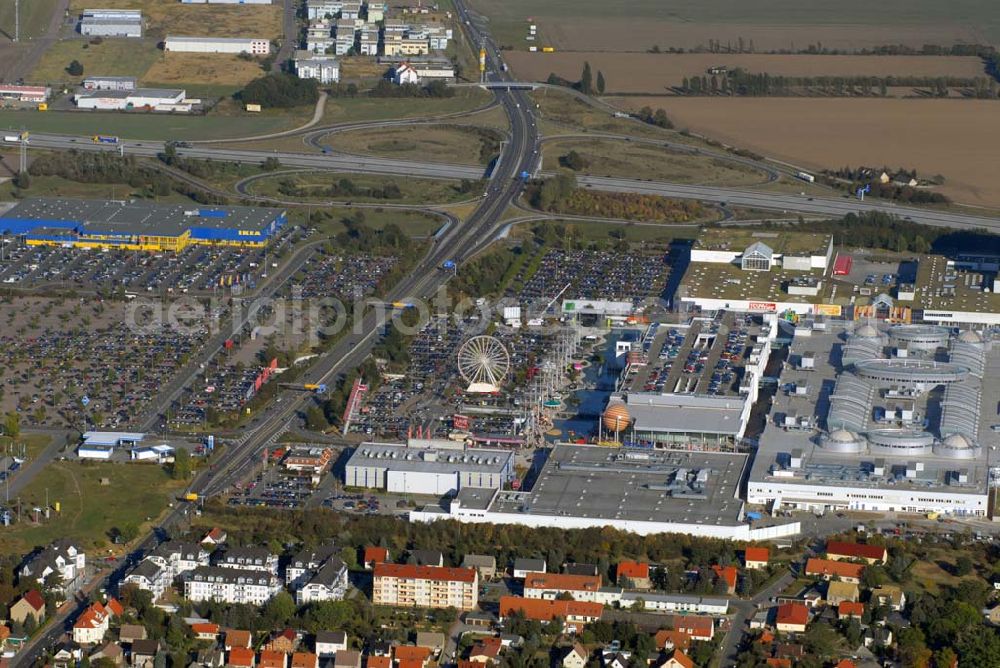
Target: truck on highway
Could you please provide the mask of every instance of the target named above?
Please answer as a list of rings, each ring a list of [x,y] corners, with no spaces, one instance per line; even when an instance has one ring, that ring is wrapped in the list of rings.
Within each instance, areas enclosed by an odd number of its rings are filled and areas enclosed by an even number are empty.
[[[95,135],[91,138],[94,143],[112,144],[118,144],[120,139],[116,136],[99,135]]]
[[[192,492],[184,493],[183,498],[184,501],[193,502],[197,501],[199,498],[198,494]]]
[[[796,177],[804,181],[811,183],[815,183],[815,177],[809,173],[802,171],[796,173]]]
[[[322,394],[326,392],[327,388],[326,384],[306,383],[307,384],[280,383],[279,386],[287,389],[307,391]]]
[[[555,52],[555,48],[550,46],[543,46],[542,48],[542,52],[545,53],[553,53]]]
[[[3,139],[5,142],[12,143],[16,143],[20,141],[20,140],[19,136],[15,135],[4,135]]]

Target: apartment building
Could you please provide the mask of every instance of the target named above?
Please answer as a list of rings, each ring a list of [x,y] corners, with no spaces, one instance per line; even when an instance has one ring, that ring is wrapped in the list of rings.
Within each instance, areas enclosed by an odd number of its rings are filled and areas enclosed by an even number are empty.
[[[377,605],[404,607],[444,608],[453,607],[460,610],[471,610],[476,608],[478,603],[478,571],[473,568],[459,568],[402,564],[375,564],[373,572],[373,602]]]
[[[281,588],[281,583],[272,573],[261,570],[201,566],[194,570],[184,584],[185,597],[192,601],[203,601],[212,600],[230,603],[239,603],[257,605],[262,605],[272,598]]]

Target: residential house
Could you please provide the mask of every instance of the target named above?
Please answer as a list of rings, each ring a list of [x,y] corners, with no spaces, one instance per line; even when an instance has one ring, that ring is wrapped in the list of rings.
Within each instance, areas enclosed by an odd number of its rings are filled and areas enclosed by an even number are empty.
[[[390,656],[372,655],[368,655],[365,660],[365,668],[392,668],[392,660]]]
[[[217,640],[220,632],[220,628],[218,624],[207,622],[197,622],[190,625],[196,640],[205,640],[213,642]]]
[[[838,604],[838,618],[845,618],[855,617],[860,619],[864,613],[864,604],[859,602],[843,601]]]
[[[711,617],[696,615],[674,615],[666,620],[666,621],[673,629],[687,635],[693,640],[711,641],[714,635],[714,622]]]
[[[296,649],[298,642],[298,636],[294,629],[287,628],[272,635],[268,642],[265,645],[265,649],[280,652],[286,654],[290,654]]]
[[[502,596],[500,602],[499,614],[501,619],[514,613],[519,612],[529,619],[542,622],[549,622],[557,617],[563,619],[566,627],[578,631],[587,624],[599,620],[603,611],[603,606],[599,603],[587,601],[544,599],[536,599],[512,596]]]
[[[373,572],[373,604],[378,605],[433,608],[453,607],[460,610],[474,610],[478,604],[478,572],[474,569],[384,563],[375,565]]]
[[[202,544],[214,547],[222,545],[227,541],[227,532],[219,527],[214,527],[208,531],[201,541]]]
[[[430,662],[432,651],[429,647],[424,647],[412,645],[397,645],[393,647],[393,657],[398,666],[403,665],[412,666],[415,668],[423,668]]]
[[[253,571],[266,571],[276,576],[278,572],[278,556],[271,553],[266,547],[237,547],[227,549],[222,555],[215,559],[214,567]]]
[[[316,654],[309,652],[296,652],[292,654],[290,668],[319,668],[319,659]]]
[[[296,598],[299,605],[317,601],[342,600],[348,588],[348,568],[339,555],[339,549],[331,544],[317,550],[305,550],[294,556],[286,568],[286,584],[296,592]]]
[[[563,565],[563,573],[570,575],[593,576],[600,576],[597,564],[569,562]]]
[[[490,555],[466,554],[463,559],[462,567],[467,568],[474,568],[478,571],[481,580],[489,580],[494,578],[496,574],[496,560],[494,556]]]
[[[594,601],[598,599],[601,586],[601,577],[594,575],[576,575],[552,573],[540,573],[534,572],[525,574],[524,583],[524,597],[529,598],[553,599],[565,592],[573,596],[574,600],[583,601]]]
[[[751,570],[763,569],[767,567],[769,562],[769,548],[765,547],[747,547],[744,551],[744,564],[746,569]]]
[[[427,566],[442,567],[444,564],[444,558],[442,552],[435,550],[411,550],[408,556],[407,563],[412,565],[421,566]]]
[[[146,629],[143,625],[137,624],[123,624],[119,630],[119,642],[130,645],[138,640],[144,640],[148,638]]]
[[[315,639],[315,651],[318,656],[322,658],[328,658],[333,657],[338,651],[347,650],[347,636],[345,632],[341,631],[317,631]]]
[[[218,647],[210,647],[212,648],[198,650],[195,656],[195,661],[187,668],[223,668],[226,663],[226,652]]]
[[[785,603],[778,606],[775,620],[776,628],[780,632],[799,633],[805,632],[806,626],[809,620],[809,609],[804,605],[797,603]]]
[[[647,563],[631,561],[622,561],[617,564],[616,569],[616,581],[620,587],[646,590],[652,587],[649,564]]]
[[[10,606],[9,612],[9,616],[12,621],[23,624],[28,617],[34,618],[36,625],[41,623],[45,617],[45,603],[44,598],[40,592],[34,588],[24,593],[15,603]]]
[[[728,613],[729,600],[726,598],[684,594],[671,594],[655,593],[650,590],[640,592],[622,592],[617,601],[621,607],[631,609],[639,605],[642,610],[650,612],[675,612],[724,615]],[[615,601],[599,601],[606,605]]]
[[[82,650],[79,645],[74,642],[62,642],[53,649],[52,662],[53,668],[76,668],[83,656]]]
[[[244,648],[249,649],[252,645],[252,636],[251,631],[239,629],[227,629],[225,633],[224,648],[227,652],[234,648]]]
[[[333,668],[361,668],[361,655],[358,651],[352,650],[341,650],[336,653],[333,664]]]
[[[241,647],[234,647],[228,652],[227,665],[236,668],[255,668],[256,660],[256,655],[252,649]]]
[[[829,580],[835,577],[842,581],[856,584],[860,584],[862,573],[864,569],[864,565],[817,558],[808,558],[804,573],[808,576],[815,576],[823,578],[825,580]]]
[[[499,637],[489,636],[480,639],[473,644],[469,652],[469,660],[481,664],[492,664],[497,662],[502,648],[502,642]]]
[[[588,662],[588,653],[579,643],[575,643],[567,649],[560,661],[561,668],[585,668]]]
[[[446,639],[444,634],[440,632],[418,631],[415,638],[415,644],[419,647],[426,647],[431,650],[432,656],[437,657],[444,648],[446,643]]]
[[[880,605],[887,605],[893,610],[898,611],[902,610],[905,606],[906,599],[905,594],[900,587],[893,585],[883,585],[871,591],[871,600],[876,602]]]
[[[175,579],[182,578],[199,566],[207,566],[210,562],[210,552],[204,545],[188,541],[167,541],[154,548],[144,561],[151,561],[165,570],[169,585]]]
[[[363,551],[363,562],[365,569],[371,570],[375,564],[388,562],[389,556],[389,552],[387,548],[375,546],[366,546]]]
[[[885,563],[887,559],[887,549],[883,546],[837,541],[827,541],[826,552],[828,558],[835,561],[848,560],[862,560],[869,564]]]
[[[159,641],[152,639],[140,639],[133,642],[130,652],[131,662],[132,668],[151,668],[154,666],[155,658],[160,649],[160,645]]]
[[[340,65],[338,60],[330,56],[324,56],[308,51],[296,51],[294,61],[296,76],[303,79],[315,79],[321,84],[327,84],[339,82],[340,76]]]
[[[122,612],[121,606],[112,598],[107,605],[96,602],[90,605],[77,619],[73,626],[72,633],[73,641],[80,645],[86,645],[95,644],[103,640],[109,628],[111,619]]]
[[[841,581],[831,581],[827,583],[826,601],[828,605],[835,606],[844,601],[855,602],[859,600],[859,588],[857,584]]]
[[[893,640],[893,633],[887,626],[872,626],[864,630],[863,643],[865,647],[891,647]]]
[[[63,539],[53,543],[28,558],[19,569],[17,574],[20,582],[32,582],[65,596],[77,589],[85,572],[86,564],[86,555],[82,550],[70,541]],[[47,586],[47,579],[51,585],[53,579],[58,579],[58,584],[54,586]]]
[[[660,663],[661,668],[694,668],[695,665],[693,661],[679,649],[675,649],[661,665]]]
[[[609,652],[602,655],[602,663],[605,668],[629,668],[631,663],[630,661],[631,655],[627,652],[620,652]]]
[[[115,666],[124,666],[125,662],[125,654],[120,644],[113,642],[107,642],[90,654],[88,658],[91,664],[101,659],[109,661]]]
[[[733,566],[729,566],[723,567],[715,564],[712,568],[713,572],[718,580],[725,582],[726,586],[726,592],[731,595],[735,594],[738,575],[737,569]]]
[[[281,588],[280,581],[269,571],[219,567],[203,566],[194,570],[184,584],[184,596],[192,601],[201,601],[214,600],[229,603],[242,603],[256,605],[262,605],[272,598]]]
[[[257,668],[288,668],[288,654],[281,651],[269,649],[262,649],[259,653]]]
[[[545,559],[523,558],[516,558],[513,564],[512,575],[515,579],[524,579],[530,573],[547,573],[547,565]]]
[[[670,651],[674,649],[686,650],[690,644],[691,638],[688,634],[672,629],[661,629],[654,635],[654,646],[659,651]]]

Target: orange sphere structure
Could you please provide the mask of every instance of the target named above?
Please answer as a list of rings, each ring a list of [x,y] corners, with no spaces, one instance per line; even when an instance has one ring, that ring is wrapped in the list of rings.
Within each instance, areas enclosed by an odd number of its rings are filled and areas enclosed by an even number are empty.
[[[616,433],[623,431],[628,427],[631,419],[628,409],[624,403],[615,403],[609,405],[605,410],[602,417],[603,425],[609,432]]]

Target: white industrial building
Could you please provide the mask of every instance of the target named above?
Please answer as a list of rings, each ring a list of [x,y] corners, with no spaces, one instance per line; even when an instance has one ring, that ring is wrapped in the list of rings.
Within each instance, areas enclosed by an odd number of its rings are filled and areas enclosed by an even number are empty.
[[[119,37],[138,38],[142,36],[142,14],[140,10],[113,9],[85,9],[81,16],[79,27],[80,33],[86,36]]]
[[[181,4],[220,4],[253,5],[268,5],[272,4],[272,0],[181,0]]]
[[[466,488],[500,489],[514,477],[514,454],[508,451],[477,449],[422,448],[388,444],[366,443],[358,447],[347,462],[345,469],[345,486],[382,489],[389,492],[440,496]]]
[[[82,83],[82,88],[88,91],[101,90],[128,91],[134,91],[137,87],[137,81],[135,77],[103,76],[88,76]]]
[[[205,53],[217,53],[234,54],[247,53],[251,55],[268,55],[270,51],[270,41],[262,38],[232,38],[185,36],[167,36],[164,46],[165,51],[172,52]]]
[[[186,102],[186,91],[181,89],[155,89],[139,88],[134,90],[96,90],[79,93],[74,96],[74,101],[79,108],[95,110],[120,110],[143,109],[161,111],[175,111],[190,112],[194,104]]]
[[[308,79],[316,79],[322,84],[337,83],[340,78],[340,66],[338,61],[332,57],[317,56],[309,51],[297,51],[294,59],[296,74],[299,78]]]

